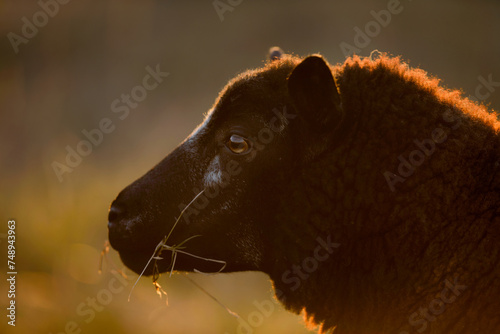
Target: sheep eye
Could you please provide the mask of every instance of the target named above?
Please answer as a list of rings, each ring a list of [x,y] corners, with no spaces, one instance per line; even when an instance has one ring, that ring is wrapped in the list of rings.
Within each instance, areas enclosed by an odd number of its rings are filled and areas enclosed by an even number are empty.
[[[238,154],[243,154],[247,152],[250,148],[250,145],[248,140],[238,135],[231,135],[231,136],[226,144],[226,145],[233,153]]]

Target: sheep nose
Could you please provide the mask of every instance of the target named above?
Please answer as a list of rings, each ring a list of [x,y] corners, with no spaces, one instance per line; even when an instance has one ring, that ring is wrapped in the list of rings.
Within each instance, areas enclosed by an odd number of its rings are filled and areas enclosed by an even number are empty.
[[[108,218],[108,229],[116,228],[120,219],[118,218],[123,214],[123,210],[116,205],[114,202],[109,209]]]

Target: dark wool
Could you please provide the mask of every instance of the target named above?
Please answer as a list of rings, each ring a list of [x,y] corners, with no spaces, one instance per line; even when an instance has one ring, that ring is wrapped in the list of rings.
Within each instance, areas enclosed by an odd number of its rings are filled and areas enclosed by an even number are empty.
[[[500,124],[485,108],[461,96],[460,92],[440,88],[437,79],[429,78],[424,71],[410,68],[398,59],[384,56],[374,61],[355,57],[332,69],[342,100],[342,106],[354,124],[346,136],[287,181],[288,186],[282,190],[280,206],[271,235],[268,270],[287,308],[296,312],[304,310],[311,323],[322,323],[323,332],[336,327],[335,333],[395,333],[425,329],[427,333],[500,333],[500,246]],[[283,284],[282,274],[294,264],[300,264],[307,256],[311,256],[318,236],[329,237],[340,245],[327,261],[320,263],[318,269],[303,280],[296,291],[290,291],[290,284]],[[440,140],[432,153],[423,160],[403,182],[396,182],[392,192],[384,173],[397,173],[400,155],[408,159],[412,151],[419,149],[414,142],[432,138],[433,130]],[[438,299],[447,282],[463,286],[453,303],[444,303]],[[428,317],[412,314],[437,299],[432,306],[443,314],[437,315],[429,312]],[[286,57],[283,62],[270,65],[278,71],[300,61]]]

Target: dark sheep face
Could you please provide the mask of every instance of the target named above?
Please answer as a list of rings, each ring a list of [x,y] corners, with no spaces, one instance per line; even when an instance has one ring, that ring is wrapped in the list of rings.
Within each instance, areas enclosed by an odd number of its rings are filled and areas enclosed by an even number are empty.
[[[282,198],[283,185],[292,177],[292,172],[316,154],[321,145],[315,140],[331,130],[341,118],[340,100],[330,69],[322,58],[312,56],[301,62],[298,58],[277,59],[262,69],[244,73],[229,83],[222,92],[203,123],[172,152],[150,171],[120,192],[110,208],[109,217],[109,240],[127,266],[136,272],[141,273],[159,242],[171,232],[166,244],[170,246],[178,245],[188,238],[194,237],[182,245],[187,253],[226,262],[225,271],[262,270],[272,236],[268,232],[275,219],[274,209]],[[221,263],[208,261],[179,253],[174,270],[213,272],[221,270]],[[165,251],[159,265],[160,272],[169,269],[171,258]],[[174,223],[184,209],[184,213],[172,231]],[[151,264],[144,274],[152,274]]]

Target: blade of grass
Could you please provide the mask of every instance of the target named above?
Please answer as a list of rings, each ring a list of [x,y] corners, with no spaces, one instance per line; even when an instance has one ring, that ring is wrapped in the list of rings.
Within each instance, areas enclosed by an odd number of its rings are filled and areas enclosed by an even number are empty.
[[[153,269],[153,281],[156,291],[159,296],[166,295],[166,302],[168,306],[168,295],[162,288],[158,281],[160,274],[157,263],[157,261],[162,259],[161,254],[162,250],[166,249],[172,252],[169,277],[171,277],[175,268],[178,253],[182,254],[206,261],[222,264],[222,266],[217,273],[219,273],[224,270],[227,264],[225,261],[202,257],[185,251],[179,250],[187,248],[182,246],[192,239],[200,236],[201,235],[196,235],[189,237],[178,244],[173,246],[165,245],[184,213],[189,207],[205,190],[200,191],[193,199],[181,212],[179,216],[176,220],[170,231],[158,244],[155,248],[155,250],[133,286],[128,297],[129,302],[133,290],[149,265],[153,259],[154,260]],[[190,278],[184,275],[193,284],[222,307],[230,314],[239,319],[239,315],[231,310],[222,303],[202,287]],[[194,271],[200,273],[207,274],[200,271],[195,268]]]
[[[240,316],[235,312],[230,309],[221,302],[211,294],[205,289],[192,279],[186,275],[182,275],[187,279],[194,285],[198,288],[223,308],[231,315],[237,318],[240,318]]]
[[[155,250],[143,269],[141,273],[132,287],[128,297],[128,301],[130,301],[131,295],[135,287],[149,265],[155,256],[160,256],[160,254],[157,254],[158,250],[161,250],[161,246],[165,244],[168,239],[177,225],[184,213],[195,200],[203,193],[205,189],[204,189],[198,193],[181,212],[179,216],[176,220],[170,231],[166,237],[161,241],[158,244],[155,249]],[[157,269],[156,260],[155,261],[155,269]],[[153,279],[154,282],[158,279]]]

